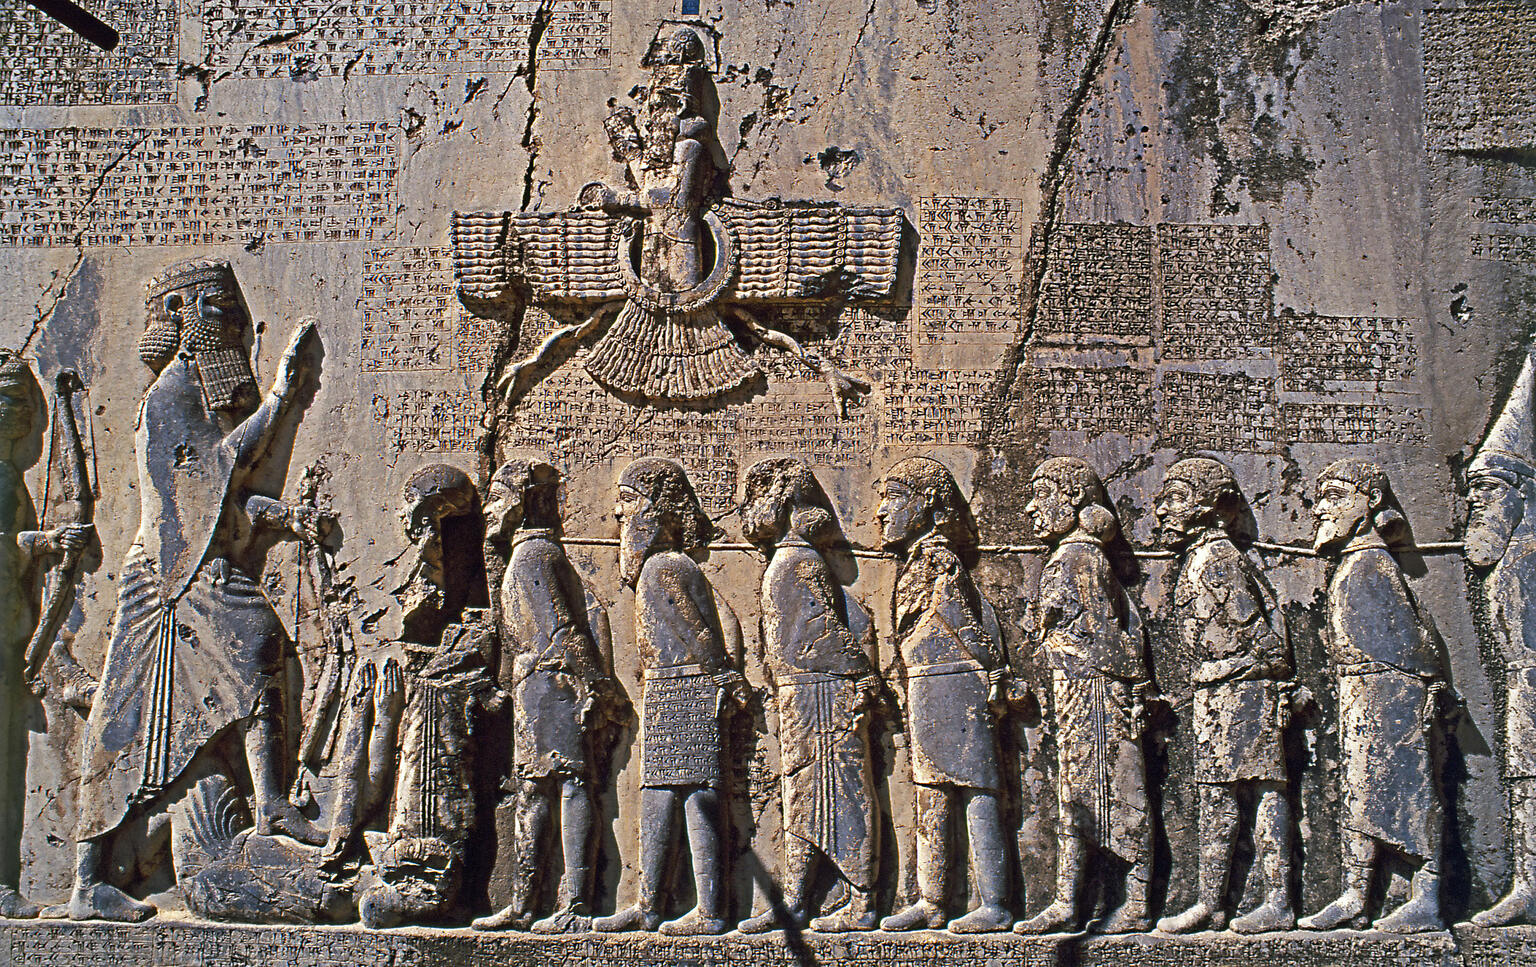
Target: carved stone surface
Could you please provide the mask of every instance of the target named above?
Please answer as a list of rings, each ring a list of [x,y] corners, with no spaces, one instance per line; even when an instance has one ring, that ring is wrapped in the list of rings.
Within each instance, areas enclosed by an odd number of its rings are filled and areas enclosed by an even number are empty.
[[[180,963],[1522,963],[1536,959],[1536,689],[1527,612],[1536,595],[1536,166],[1531,163],[1536,15],[1525,0],[1178,0],[756,1],[406,0],[83,0],[120,38],[108,52],[27,3],[0,22],[0,565],[0,963]]]

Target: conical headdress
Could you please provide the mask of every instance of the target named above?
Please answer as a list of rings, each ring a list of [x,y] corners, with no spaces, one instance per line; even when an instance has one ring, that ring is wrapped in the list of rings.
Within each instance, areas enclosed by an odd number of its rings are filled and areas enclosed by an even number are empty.
[[[1536,355],[1528,354],[1503,409],[1468,467],[1468,474],[1491,470],[1500,470],[1536,479],[1536,427],[1532,424],[1536,413]]]

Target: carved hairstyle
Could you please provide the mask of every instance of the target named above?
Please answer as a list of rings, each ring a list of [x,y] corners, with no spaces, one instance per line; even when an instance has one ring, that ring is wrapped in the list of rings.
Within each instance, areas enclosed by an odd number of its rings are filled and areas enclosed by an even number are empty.
[[[1390,544],[1395,544],[1407,539],[1407,520],[1396,506],[1389,479],[1383,469],[1378,465],[1360,458],[1348,457],[1336,461],[1327,466],[1315,479],[1319,493],[1324,482],[1331,479],[1349,483],[1365,494],[1378,490],[1382,496],[1381,504],[1373,510],[1372,524],[1380,536]]]
[[[541,460],[522,458],[512,458],[505,462],[493,475],[493,481],[520,495],[523,508],[523,525],[535,527],[553,527],[559,524],[558,497],[559,472],[552,464]]]
[[[979,554],[979,530],[971,509],[948,469],[936,460],[924,457],[909,457],[899,462],[888,471],[886,479],[899,481],[924,498],[930,513],[935,531],[945,537],[967,566],[973,566]]]
[[[795,458],[772,458],[757,462],[746,470],[744,500],[747,505],[766,498],[775,499],[782,515],[797,507],[809,512],[805,518],[809,540],[819,547],[836,542],[841,536],[835,511],[829,498],[812,471],[802,460]]]
[[[669,459],[650,457],[633,461],[621,475],[619,485],[640,493],[650,501],[662,525],[675,524],[682,549],[692,551],[704,548],[720,533],[703,509],[696,494],[681,465]]]
[[[1049,480],[1071,496],[1078,510],[1078,527],[1104,544],[1116,538],[1119,528],[1118,522],[1111,507],[1102,481],[1094,470],[1084,461],[1075,457],[1054,457],[1044,461],[1035,468],[1031,478]]]
[[[1230,468],[1217,460],[1205,457],[1192,457],[1177,461],[1166,471],[1165,482],[1179,481],[1188,485],[1202,504],[1217,509],[1218,513],[1228,516],[1235,514],[1241,495],[1238,481]]]
[[[0,348],[0,383],[11,383],[21,388],[26,394],[32,409],[32,424],[25,430],[38,437],[37,444],[41,446],[41,423],[47,418],[46,399],[29,363],[16,351],[6,348]],[[36,453],[13,454],[13,462],[19,465],[32,466],[41,455],[40,450]]]
[[[430,464],[419,469],[408,479],[402,494],[403,512],[408,537],[414,540],[425,530],[445,518],[473,511],[478,495],[474,485],[463,471],[447,464]]]

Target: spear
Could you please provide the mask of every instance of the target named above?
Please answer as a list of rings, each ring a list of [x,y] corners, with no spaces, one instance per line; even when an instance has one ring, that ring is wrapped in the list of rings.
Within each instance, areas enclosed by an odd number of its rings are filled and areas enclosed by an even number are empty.
[[[55,527],[71,524],[89,525],[93,522],[96,494],[92,484],[85,450],[73,402],[73,395],[85,389],[76,371],[64,370],[57,375],[54,403],[55,443],[61,445],[58,455],[63,461],[60,484],[62,499],[57,505],[57,519],[50,523]],[[65,619],[75,600],[76,588],[84,547],[64,553],[62,561],[49,571],[44,589],[39,622],[25,652],[26,679],[34,683]]]

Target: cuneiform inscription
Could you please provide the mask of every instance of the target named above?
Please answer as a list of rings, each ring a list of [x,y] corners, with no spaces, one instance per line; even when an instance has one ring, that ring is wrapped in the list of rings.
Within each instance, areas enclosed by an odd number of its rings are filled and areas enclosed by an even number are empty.
[[[1492,196],[1477,196],[1471,199],[1471,216],[1474,221],[1506,225],[1536,225],[1536,196],[1518,196],[1494,195]]]
[[[223,244],[258,240],[284,243],[382,240],[394,231],[396,153],[385,121],[310,125],[182,126],[131,128],[0,129],[0,247]]]
[[[1076,343],[1085,338],[1146,343],[1152,332],[1153,231],[1151,227],[1114,224],[1073,224],[1064,226],[1052,244],[1040,301],[1039,326],[1043,340]]]
[[[1205,448],[1233,452],[1265,452],[1275,450],[1279,440],[1276,398],[1273,381],[1240,373],[1215,373],[1169,370],[1162,373],[1162,442],[1164,446],[1184,450]]]
[[[919,218],[922,240],[919,254],[918,283],[920,292],[919,331],[925,341],[953,341],[956,336],[979,333],[1012,333],[1018,330],[1024,254],[1023,202],[1019,199],[951,197],[940,196],[919,199]]]
[[[1399,408],[1380,403],[1344,401],[1300,401],[1282,403],[1282,422],[1288,441],[1301,444],[1370,445],[1393,444],[1419,446],[1425,442],[1427,434],[1426,415],[1421,407]]]
[[[83,6],[119,31],[120,43],[110,54],[99,50],[59,22],[21,1],[0,6],[0,105],[33,105],[169,103],[175,101],[178,36],[177,6],[174,0],[105,0]]]
[[[467,453],[475,451],[479,433],[479,420],[481,409],[477,395],[461,389],[430,387],[420,387],[379,393],[373,397],[373,406],[377,418],[384,426],[390,451],[396,453]]]
[[[1162,224],[1157,226],[1158,289],[1161,308],[1161,350],[1164,357],[1191,360],[1232,358],[1252,355],[1255,349],[1269,346],[1273,340],[1269,230],[1266,225]]]
[[[493,324],[469,314],[454,296],[450,252],[442,247],[369,248],[364,257],[360,306],[362,313],[362,369],[363,373],[453,371],[464,373],[485,372],[493,351]]]
[[[510,73],[528,69],[530,41],[538,27],[537,70],[609,67],[612,0],[451,0],[445,3],[422,0],[306,0],[277,4],[262,0],[204,0],[204,62],[244,77],[290,77],[347,75]],[[263,44],[264,39],[294,34],[278,44]]]
[[[1526,235],[1507,233],[1473,234],[1470,239],[1471,243],[1471,258],[1479,260],[1531,263],[1536,262],[1536,235]]]
[[[1028,371],[1027,384],[1034,404],[1033,423],[1039,431],[1062,430],[1096,435],[1105,433],[1140,434],[1150,430],[1152,418],[1152,374],[1129,365],[1098,368],[1054,366]]]
[[[994,374],[990,371],[938,370],[923,369],[889,377],[882,383],[885,396],[881,433],[883,446],[974,445],[981,428],[980,414],[993,389]]]
[[[1445,150],[1480,150],[1536,146],[1536,59],[1530,56],[1531,37],[1536,35],[1536,7],[1528,3],[1470,3],[1454,8],[1426,9],[1423,22],[1424,132],[1428,147]]]
[[[1288,316],[1284,316],[1284,352],[1279,362],[1284,389],[1293,392],[1319,393],[1328,391],[1333,382],[1379,384],[1405,381],[1412,378],[1418,360],[1412,321],[1398,318],[1329,316],[1321,315]]]

